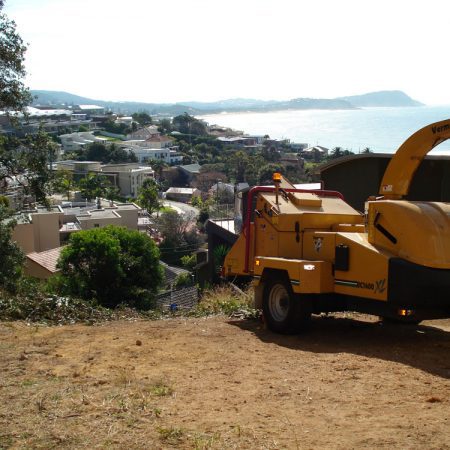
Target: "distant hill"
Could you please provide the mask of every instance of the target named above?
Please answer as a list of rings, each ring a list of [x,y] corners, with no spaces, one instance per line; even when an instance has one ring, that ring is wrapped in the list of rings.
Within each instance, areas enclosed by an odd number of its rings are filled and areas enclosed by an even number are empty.
[[[172,116],[182,114],[186,112],[192,115],[197,115],[227,112],[242,112],[246,111],[263,112],[282,110],[296,110],[319,109],[329,110],[344,109],[355,109],[360,107],[379,106],[421,106],[422,104],[412,99],[401,91],[387,91],[375,92],[357,96],[343,97],[332,99],[299,98],[285,101],[246,99],[231,99],[214,102],[198,102],[194,101],[170,104],[162,104],[138,102],[117,102],[92,99],[65,92],[55,91],[33,90],[32,94],[36,97],[32,105],[51,106],[69,106],[83,104],[93,104],[101,106],[121,114],[131,114],[135,112],[145,111],[152,115]]]
[[[414,100],[402,91],[394,90],[392,91],[381,91],[369,93],[361,95],[342,97],[340,99],[347,101],[357,107],[409,107],[424,106],[421,102]]]

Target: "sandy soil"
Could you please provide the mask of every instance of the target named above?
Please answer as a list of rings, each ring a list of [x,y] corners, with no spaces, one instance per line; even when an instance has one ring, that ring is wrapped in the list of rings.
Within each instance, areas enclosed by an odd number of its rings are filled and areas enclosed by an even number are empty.
[[[405,449],[450,449],[450,321],[429,322],[419,327],[383,325],[367,316],[341,316],[334,318],[316,318],[309,333],[298,336],[278,336],[267,331],[260,322],[235,320],[222,317],[109,323],[99,326],[35,327],[20,323],[0,323],[0,448],[117,448],[318,449],[400,448]]]

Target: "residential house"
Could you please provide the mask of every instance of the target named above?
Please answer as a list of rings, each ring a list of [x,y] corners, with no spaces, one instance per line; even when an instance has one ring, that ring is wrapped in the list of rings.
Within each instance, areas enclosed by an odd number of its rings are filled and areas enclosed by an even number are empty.
[[[304,171],[304,159],[296,154],[292,154],[286,153],[281,155],[280,154],[280,158],[279,163],[283,165],[284,169],[290,166],[298,170],[298,173],[303,173]]]
[[[12,240],[17,242],[18,244],[26,254],[34,252],[40,252],[55,248],[60,246],[59,231],[63,224],[64,212],[60,206],[53,206],[50,210],[40,207],[22,212],[15,217],[17,223],[12,235]]]
[[[186,184],[190,184],[194,181],[195,181],[197,177],[200,173],[200,168],[201,168],[200,164],[194,163],[196,164],[182,165],[181,165],[177,167],[181,175],[185,178],[186,182]]]
[[[79,150],[86,146],[95,142],[106,144],[110,144],[110,141],[104,137],[95,135],[91,132],[74,132],[76,133],[64,134],[59,136],[62,146],[63,151],[68,152]]]
[[[165,148],[146,148],[139,146],[126,146],[122,145],[123,148],[129,152],[133,152],[137,158],[139,163],[151,163],[152,160],[161,160],[170,165],[177,164],[183,161],[183,156],[178,152],[177,147]]]
[[[123,226],[129,229],[134,230],[138,229],[138,221],[141,208],[134,203],[119,203],[98,199],[97,205],[90,205],[86,207],[80,206],[76,206],[64,208],[64,223],[60,230],[61,238],[62,242],[66,241],[68,237],[71,233],[86,229],[101,227],[111,225]]]
[[[0,126],[2,134],[8,134],[22,136],[29,134],[37,134],[41,128],[49,134],[59,134],[69,131],[76,131],[82,125],[90,129],[95,128],[95,124],[84,117],[74,115],[71,110],[63,109],[58,109],[27,107],[25,116],[22,112],[13,113],[12,116],[15,120],[11,121],[11,116],[7,115],[3,112],[0,112]]]
[[[95,105],[78,105],[73,108],[74,111],[78,113],[82,113],[88,115],[86,116],[95,115],[104,115],[105,113],[105,108],[101,106]]]
[[[129,126],[131,126],[133,122],[133,118],[130,116],[119,116],[121,117],[117,117],[117,118],[115,121],[116,124],[123,124]]]
[[[214,124],[212,125],[208,125],[208,134],[218,137],[224,137],[239,136],[243,135],[243,132],[241,131],[234,130],[230,128],[221,126]]]
[[[224,145],[224,146],[229,147],[244,149],[256,149],[262,147],[258,142],[258,137],[242,136],[233,136],[231,137],[219,137],[216,139]]]
[[[42,252],[34,252],[27,254],[24,266],[24,271],[26,275],[43,280],[45,280],[56,274],[59,270],[57,267],[57,263],[61,253],[62,246]]]
[[[160,132],[158,131],[158,127],[154,125],[148,125],[150,126],[143,127],[127,135],[127,140],[141,140],[145,141],[152,138],[156,138],[160,136]]]
[[[193,196],[200,197],[202,192],[196,188],[190,188],[170,187],[165,193],[165,199],[186,203],[190,202]]]
[[[132,230],[138,230],[138,219],[141,208],[133,203],[125,203],[103,202],[99,201],[97,208],[92,206],[85,208],[79,207],[69,208],[53,207],[49,210],[40,207],[32,210],[23,211],[15,217],[17,223],[13,231],[12,240],[16,242],[26,255],[25,274],[43,279],[48,278],[57,272],[56,263],[59,256],[61,242],[67,241],[71,233],[89,229],[111,225],[122,226]]]
[[[307,143],[299,143],[291,142],[289,145],[292,151],[300,152],[309,147],[311,146]]]
[[[210,194],[212,197],[219,198],[222,203],[227,199],[226,203],[234,203],[234,196],[235,186],[232,184],[219,181],[213,185],[210,189]]]
[[[329,151],[327,148],[318,145],[316,146],[309,147],[301,151],[301,156],[306,159],[310,160],[314,160],[316,162],[323,160],[328,155]]]
[[[243,136],[246,138],[248,138],[254,140],[255,144],[261,146],[264,142],[266,138],[262,135],[247,135],[247,134]]]
[[[151,137],[145,140],[147,148],[169,148],[173,146],[174,140],[173,138],[166,136],[162,135],[154,137]]]

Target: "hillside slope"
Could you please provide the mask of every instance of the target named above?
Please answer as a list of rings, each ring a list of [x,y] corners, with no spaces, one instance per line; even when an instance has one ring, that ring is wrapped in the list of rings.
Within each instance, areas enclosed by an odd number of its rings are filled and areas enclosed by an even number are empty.
[[[416,101],[403,92],[396,90],[392,91],[382,91],[353,96],[341,97],[341,99],[349,102],[357,107],[410,107],[423,106],[423,103]]]
[[[161,104],[140,102],[118,102],[92,99],[58,91],[42,91],[36,90],[31,92],[35,97],[33,104],[43,106],[89,104],[95,104],[119,113],[130,114],[144,110],[153,115],[178,115],[186,112],[192,115],[211,114],[225,112],[241,112],[245,111],[264,112],[293,109],[298,110],[316,109],[331,110],[341,109],[346,110],[366,106],[418,106],[422,104],[414,100],[401,91],[385,91],[365,94],[358,96],[344,97],[332,99],[308,98],[298,98],[284,101],[270,100],[266,101],[251,99],[232,99],[213,102],[186,102]]]
[[[310,332],[300,336],[279,336],[266,331],[260,322],[215,317],[203,319],[180,318],[155,321],[119,321],[96,326],[32,327],[19,323],[0,323],[0,345],[2,360],[0,419],[0,448],[89,448],[276,449],[315,448],[402,449],[447,448],[450,441],[449,411],[450,403],[450,321],[431,322],[417,328],[381,325],[368,316],[348,315],[314,319]]]

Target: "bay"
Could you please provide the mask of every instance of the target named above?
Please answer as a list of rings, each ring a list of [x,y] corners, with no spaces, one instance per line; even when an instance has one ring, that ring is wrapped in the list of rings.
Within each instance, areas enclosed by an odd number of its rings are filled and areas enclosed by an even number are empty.
[[[330,149],[338,146],[359,153],[367,147],[378,153],[394,153],[401,144],[413,133],[428,124],[450,118],[450,106],[441,106],[364,108],[353,110],[290,110],[271,112],[258,112],[226,113],[198,116],[210,124],[215,124],[243,131],[247,134],[254,135],[268,135],[272,138],[279,139],[287,138],[292,142],[320,145]],[[450,154],[450,139],[435,148],[430,154]]]

